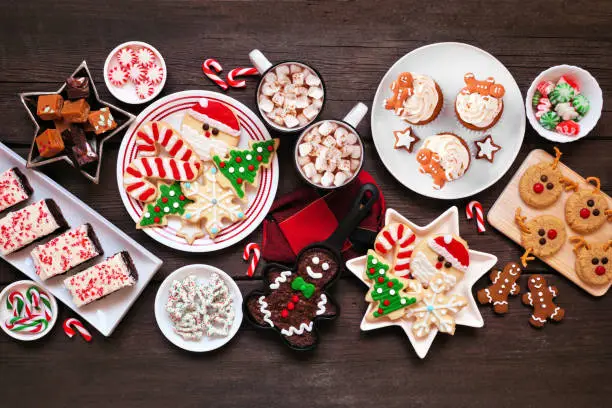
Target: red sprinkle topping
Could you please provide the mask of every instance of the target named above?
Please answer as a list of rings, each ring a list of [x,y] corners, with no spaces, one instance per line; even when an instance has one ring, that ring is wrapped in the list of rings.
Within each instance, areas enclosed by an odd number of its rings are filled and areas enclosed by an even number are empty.
[[[293,302],[288,302],[287,307],[288,310],[294,310],[295,306]]]

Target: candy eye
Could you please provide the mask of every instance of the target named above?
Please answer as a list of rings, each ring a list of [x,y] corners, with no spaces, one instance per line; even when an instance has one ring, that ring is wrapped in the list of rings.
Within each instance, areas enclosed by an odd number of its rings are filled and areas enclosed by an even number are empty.
[[[327,271],[329,268],[329,264],[326,262],[321,265],[323,266],[321,266],[324,271]]]
[[[599,264],[599,259],[597,258],[593,258],[592,260],[592,264],[595,265]]]
[[[318,265],[320,261],[320,259],[316,256],[312,258],[312,262],[314,265]]]
[[[608,259],[607,257],[603,257],[601,260],[601,263],[605,265],[606,264],[608,263]]]
[[[546,187],[548,190],[552,190],[554,188],[554,184],[549,182],[550,183],[547,183]]]
[[[538,231],[538,235],[543,236],[547,233],[546,232],[544,229],[539,229]]]
[[[548,181],[548,177],[546,175],[542,175],[540,178],[540,179],[542,182],[546,182]]]
[[[444,267],[447,268],[447,269],[452,267],[452,264],[449,262],[445,262]]]
[[[598,209],[594,209],[592,213],[595,216],[599,216],[600,214],[600,210]]]
[[[437,260],[439,261],[437,262],[443,262],[445,258],[442,256],[438,256]]]
[[[546,244],[546,240],[545,238],[541,238],[539,241],[540,246],[541,245],[545,245]]]
[[[203,129],[205,130],[209,130],[210,126],[206,123],[203,124]]]
[[[213,128],[212,130],[212,134],[215,135],[216,135],[220,132],[219,131],[217,128]]]
[[[590,207],[593,207],[594,205],[594,200],[591,199],[587,201],[587,205]]]

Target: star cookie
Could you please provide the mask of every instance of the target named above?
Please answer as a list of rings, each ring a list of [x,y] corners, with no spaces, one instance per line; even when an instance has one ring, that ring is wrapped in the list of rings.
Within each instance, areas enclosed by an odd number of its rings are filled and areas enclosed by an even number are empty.
[[[477,148],[476,159],[484,159],[492,163],[493,163],[495,155],[500,149],[501,151],[501,146],[495,144],[493,140],[491,135],[486,135],[483,139],[474,141]]]
[[[222,176],[215,167],[211,167],[204,175],[204,183],[195,182],[187,182],[182,184],[184,195],[195,202],[186,205],[183,217],[190,222],[195,223],[205,220],[203,225],[209,236],[213,238],[224,228],[223,221],[227,220],[232,223],[244,219],[244,214],[235,191],[231,188],[224,187],[219,183]]]
[[[394,136],[395,140],[394,148],[397,149],[404,148],[407,152],[412,153],[414,147],[420,140],[420,138],[413,134],[412,128],[409,126],[403,130],[393,131]]]
[[[202,227],[200,222],[196,223],[190,222],[183,218],[181,220],[181,227],[177,230],[176,235],[186,240],[189,245],[191,245],[198,239],[206,235]]]

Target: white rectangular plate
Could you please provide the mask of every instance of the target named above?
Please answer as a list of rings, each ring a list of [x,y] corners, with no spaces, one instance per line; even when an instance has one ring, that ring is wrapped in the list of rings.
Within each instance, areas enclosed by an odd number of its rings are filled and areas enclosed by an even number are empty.
[[[71,228],[87,223],[91,224],[100,241],[104,254],[82,265],[67,273],[42,282],[35,272],[30,253],[34,246],[48,241],[58,234],[53,234],[45,239],[14,253],[0,257],[37,282],[99,331],[105,336],[110,336],[123,317],[161,266],[162,261],[136,242],[83,202],[44,174],[27,168],[24,160],[0,142],[0,173],[12,167],[18,167],[27,177],[34,190],[31,199],[11,209],[19,208],[45,198],[52,198],[58,205]],[[128,251],[132,258],[138,273],[138,281],[134,287],[123,289],[104,298],[80,308],[76,307],[69,292],[63,285],[63,279],[122,250]],[[81,176],[75,172],[75,177]]]

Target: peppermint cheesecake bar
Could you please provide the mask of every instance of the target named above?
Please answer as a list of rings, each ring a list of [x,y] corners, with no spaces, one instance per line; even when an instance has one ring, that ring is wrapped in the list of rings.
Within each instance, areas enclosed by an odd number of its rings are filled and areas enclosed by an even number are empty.
[[[0,212],[5,210],[28,199],[32,195],[33,190],[24,174],[16,167],[7,170],[0,174]]]

